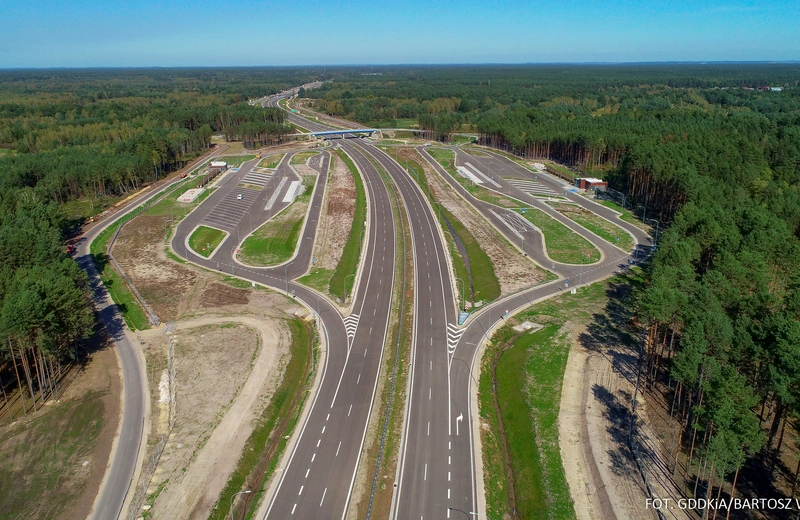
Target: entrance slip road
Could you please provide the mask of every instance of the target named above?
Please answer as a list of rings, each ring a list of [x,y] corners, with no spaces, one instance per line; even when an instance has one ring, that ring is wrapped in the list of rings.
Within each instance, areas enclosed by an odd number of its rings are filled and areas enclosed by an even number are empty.
[[[478,510],[474,456],[473,424],[471,397],[474,365],[478,347],[507,311],[530,305],[533,300],[557,295],[563,291],[565,279],[573,286],[598,280],[616,272],[630,254],[606,242],[538,201],[533,203],[596,246],[602,253],[602,260],[594,265],[579,266],[554,262],[546,256],[542,235],[527,223],[517,223],[510,214],[503,215],[497,208],[473,198],[420,147],[421,152],[448,181],[513,243],[518,245],[539,264],[553,270],[561,279],[545,285],[506,297],[471,316],[465,328],[457,327],[455,317],[456,303],[442,240],[432,209],[418,187],[394,160],[365,140],[351,139],[347,147],[359,147],[378,161],[396,183],[409,215],[414,249],[416,298],[412,358],[412,368],[398,474],[391,514],[394,519],[450,518],[452,508],[470,512]],[[493,189],[525,201],[525,191],[501,178],[500,172],[516,171],[521,178],[532,178],[521,173],[524,168],[507,159],[493,155],[484,160],[458,153],[458,165],[478,169],[482,175],[495,180]],[[638,228],[620,220],[616,212],[573,194],[571,200],[604,217],[630,232],[640,244],[649,242],[649,237]],[[325,126],[290,113],[289,120],[313,131],[326,130]],[[560,193],[564,187],[546,177],[535,186],[543,192]]]
[[[89,518],[100,520],[121,518],[124,504],[132,486],[143,440],[143,430],[145,418],[147,387],[143,365],[129,336],[129,331],[119,311],[101,280],[91,256],[90,245],[100,233],[120,219],[182,179],[176,178],[156,190],[143,196],[106,220],[85,232],[76,252],[75,259],[79,266],[87,273],[93,301],[99,320],[112,340],[119,361],[123,384],[122,411],[117,438],[102,482]],[[196,165],[220,152],[215,151],[196,161]]]
[[[279,468],[278,485],[268,504],[266,518],[341,519],[345,514],[349,500],[372,406],[388,323],[395,261],[395,229],[387,190],[373,166],[361,154],[353,153],[353,158],[363,173],[369,203],[368,232],[364,247],[364,268],[357,286],[348,325],[353,334],[349,338],[344,319],[335,306],[311,290],[291,281],[307,272],[328,175],[329,153],[324,151],[323,164],[314,166],[320,173],[297,255],[284,265],[268,268],[247,267],[234,262],[233,254],[240,241],[231,233],[209,260],[196,255],[188,247],[188,236],[223,201],[242,190],[237,187],[254,166],[255,161],[245,163],[238,172],[229,172],[218,189],[179,225],[171,246],[178,254],[204,267],[216,269],[284,291],[303,301],[310,309],[319,309],[320,326],[327,349],[320,386],[312,402],[310,412],[300,430],[287,467]],[[232,228],[248,229],[251,216],[254,230],[269,218],[263,196],[252,200],[237,200],[248,208]],[[288,154],[265,189],[272,194],[283,178],[292,176]],[[272,215],[282,208],[278,202],[272,210]]]

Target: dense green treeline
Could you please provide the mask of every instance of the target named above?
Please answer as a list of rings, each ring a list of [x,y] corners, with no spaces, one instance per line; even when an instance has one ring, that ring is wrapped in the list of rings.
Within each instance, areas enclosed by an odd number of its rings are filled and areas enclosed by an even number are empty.
[[[60,394],[64,364],[75,360],[75,345],[91,334],[94,321],[88,299],[87,276],[67,255],[63,243],[66,224],[60,208],[54,202],[42,203],[29,189],[9,198],[6,191],[0,206],[0,374],[2,374],[4,407],[9,404],[8,395],[13,387],[19,390],[19,411],[36,410],[41,403]]]
[[[94,198],[125,193],[181,167],[208,147],[213,133],[223,134],[228,141],[241,140],[247,147],[257,147],[276,142],[292,129],[285,122],[285,114],[278,109],[250,106],[245,99],[266,95],[310,79],[312,71],[289,69],[122,69],[88,70],[0,71],[0,147],[16,152],[0,156],[0,190],[31,186],[43,198],[64,201],[84,196]]]
[[[290,129],[281,110],[248,105],[247,99],[266,95],[314,79],[313,70],[287,69],[151,69],[61,70],[0,70],[0,274],[0,387],[3,397],[0,413],[21,413],[36,409],[44,402],[60,395],[65,367],[79,358],[79,347],[92,333],[94,322],[86,274],[68,254],[65,239],[75,230],[63,211],[63,204],[78,199],[96,200],[126,194],[177,169],[209,147],[213,134],[221,134],[228,140],[241,140],[249,148],[276,142]]]
[[[800,87],[800,65],[714,65],[612,66],[461,68],[386,70],[383,76],[343,76],[311,93],[319,109],[375,124],[395,118],[414,118],[441,140],[458,130],[477,132],[483,143],[528,157],[546,157],[609,180],[641,218],[657,219],[661,227],[658,248],[646,268],[646,283],[638,295],[638,320],[632,324],[642,331],[641,390],[653,393],[666,403],[673,437],[664,439],[673,474],[682,476],[690,493],[711,497],[722,491],[735,494],[741,468],[765,468],[775,478],[782,446],[800,417]],[[795,466],[781,472],[790,486],[794,495],[798,481]],[[768,86],[781,87],[781,91],[743,89]],[[763,474],[749,479],[767,487]]]

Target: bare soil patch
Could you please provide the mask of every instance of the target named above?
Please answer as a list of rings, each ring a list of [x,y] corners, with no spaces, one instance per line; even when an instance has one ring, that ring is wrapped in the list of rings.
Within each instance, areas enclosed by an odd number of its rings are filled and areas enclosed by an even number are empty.
[[[217,499],[238,459],[234,454],[240,452],[253,428],[253,421],[263,411],[279,379],[278,361],[285,352],[288,336],[277,319],[220,316],[202,318],[180,323],[173,337],[176,395],[174,428],[169,432],[169,403],[165,401],[161,387],[165,372],[159,365],[165,360],[169,337],[157,330],[142,333],[147,355],[152,396],[153,410],[151,439],[157,442],[165,434],[168,440],[149,488],[150,513],[155,518],[205,518]]]
[[[323,204],[314,252],[316,260],[315,267],[335,270],[341,257],[351,227],[355,209],[356,188],[352,175],[344,162],[337,158],[332,157],[326,193]]]
[[[565,372],[559,420],[559,434],[564,468],[578,519],[658,519],[656,510],[646,508],[646,500],[649,496],[627,443],[630,420],[629,412],[634,394],[634,384],[629,347],[608,342],[588,348],[586,327],[580,327],[571,334],[572,346]],[[655,451],[644,449],[640,452],[640,460],[648,473],[656,497],[678,500],[682,496],[668,476],[658,469],[664,462]],[[640,427],[638,437],[642,446],[651,446],[655,443],[650,429]],[[647,423],[647,405],[639,393],[638,415],[640,423]],[[693,518],[686,512],[674,507],[667,512],[667,518],[684,519]]]
[[[450,185],[446,183],[414,149],[401,147],[397,149],[399,158],[418,161],[424,168],[430,189],[438,201],[467,227],[483,250],[489,257],[494,267],[496,276],[499,280],[502,294],[509,294],[522,288],[531,286],[545,279],[547,273],[537,266],[527,257],[522,256],[507,240],[470,205],[460,197]]]
[[[238,289],[221,283],[211,282],[203,291],[200,297],[200,305],[205,308],[223,307],[233,305],[247,305],[250,300],[250,291],[245,289]]]
[[[112,249],[112,253],[143,297],[162,321],[167,322],[175,320],[180,314],[187,295],[191,292],[198,280],[197,272],[193,269],[170,260],[166,257],[164,239],[170,216],[158,216],[142,215],[123,227]]]
[[[0,475],[0,518],[17,518],[21,519],[52,518],[82,519],[88,516],[106,469],[119,419],[121,387],[116,356],[112,348],[104,348],[90,355],[84,367],[73,369],[79,371],[73,381],[58,401],[48,403],[35,414],[30,414],[0,429],[0,450],[4,455]]]

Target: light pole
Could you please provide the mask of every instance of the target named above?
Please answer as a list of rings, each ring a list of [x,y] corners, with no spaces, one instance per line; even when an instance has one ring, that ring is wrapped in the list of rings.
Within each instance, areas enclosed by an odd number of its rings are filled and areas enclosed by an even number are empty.
[[[347,289],[346,284],[348,278],[350,277],[354,277],[356,273],[352,273],[354,274],[347,275],[344,281],[343,291],[342,304],[344,305],[346,301],[346,293]]]
[[[247,213],[249,220],[249,225],[250,233],[252,233],[252,220],[249,209]]]
[[[461,282],[461,289],[460,293],[461,297],[461,304],[460,308],[465,311],[465,303],[464,288],[464,284],[463,280],[458,277],[456,277],[457,282]]]
[[[229,503],[230,518],[232,520],[234,519],[232,505],[233,499],[238,495],[243,494],[247,494],[251,493],[251,490],[245,490],[233,494],[230,498]]]
[[[656,224],[656,230],[654,246],[657,246],[658,237],[659,229],[659,220],[650,218],[652,219],[649,219],[650,222],[655,222]]]
[[[285,267],[285,272],[286,290],[287,296],[289,295],[288,286],[288,264],[289,266],[288,262]]]

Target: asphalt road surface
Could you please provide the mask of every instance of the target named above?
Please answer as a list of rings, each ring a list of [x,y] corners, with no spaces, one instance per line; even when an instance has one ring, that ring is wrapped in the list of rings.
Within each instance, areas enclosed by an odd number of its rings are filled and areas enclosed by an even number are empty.
[[[364,175],[369,205],[369,225],[364,244],[364,266],[349,316],[343,318],[337,309],[324,298],[291,280],[306,272],[310,261],[329,164],[328,152],[324,152],[324,160],[317,168],[320,173],[298,252],[294,259],[282,266],[269,268],[242,267],[233,260],[232,255],[243,236],[229,235],[210,259],[200,257],[187,248],[188,237],[216,208],[242,190],[237,185],[250,173],[254,163],[245,163],[238,172],[226,174],[218,189],[179,225],[172,243],[178,253],[196,263],[285,291],[318,311],[326,339],[327,353],[322,380],[287,466],[281,469],[277,490],[270,499],[266,518],[343,518],[348,504],[372,406],[387,329],[394,277],[395,251],[395,229],[387,190],[373,166],[356,151],[351,150],[353,159]],[[251,200],[236,200],[248,208],[237,221],[228,223],[235,229],[248,226],[251,218],[254,230],[270,216],[261,197]],[[267,186],[267,190],[276,188],[283,177],[292,175],[287,156]],[[227,212],[234,220],[240,212]]]
[[[118,440],[113,453],[90,518],[102,520],[119,518],[130,488],[137,463],[143,434],[147,389],[144,370],[121,314],[101,281],[90,252],[90,244],[102,231],[173,184],[182,180],[178,178],[157,190],[143,197],[105,222],[92,228],[86,232],[76,250],[75,259],[79,266],[87,272],[96,311],[100,321],[113,341],[120,365],[123,386],[122,411]]]

